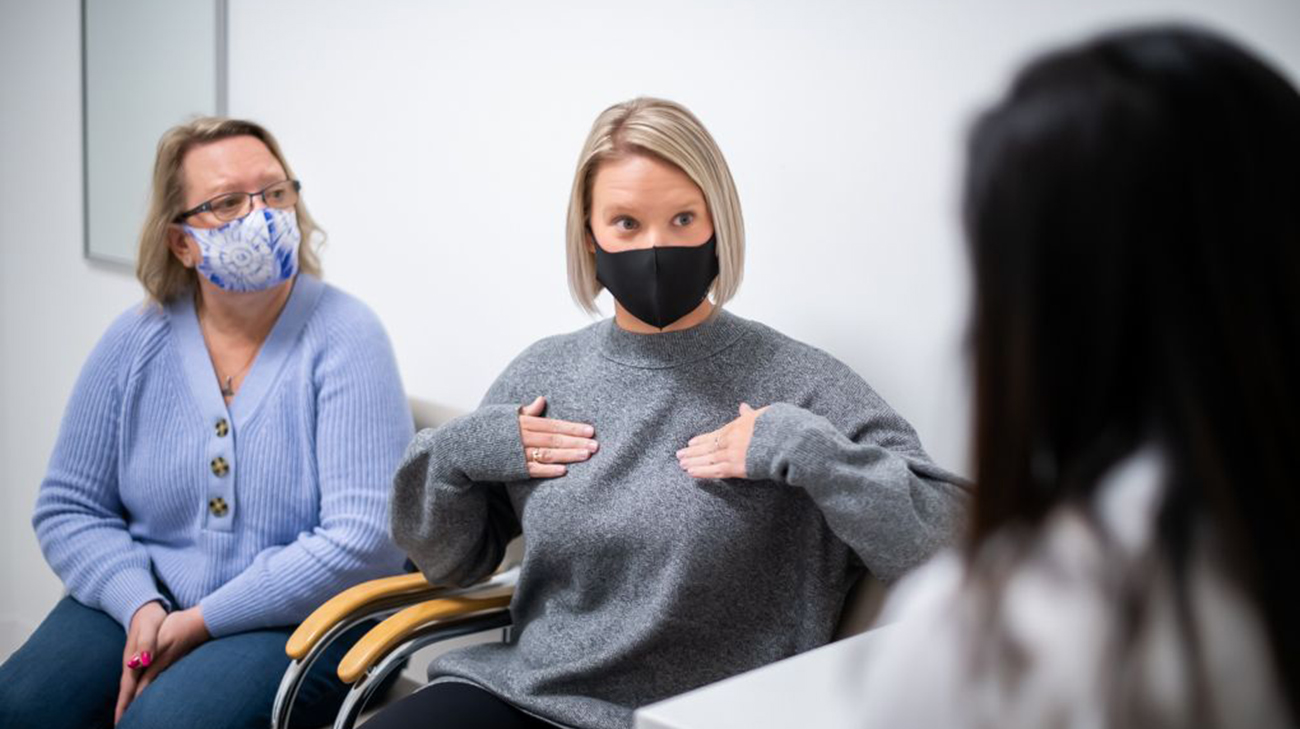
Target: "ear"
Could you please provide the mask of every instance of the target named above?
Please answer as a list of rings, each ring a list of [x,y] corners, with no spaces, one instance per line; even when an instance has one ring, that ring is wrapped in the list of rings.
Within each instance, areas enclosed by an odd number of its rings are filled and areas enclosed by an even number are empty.
[[[193,268],[197,263],[188,237],[179,224],[170,224],[167,230],[167,244],[173,255],[187,268]]]
[[[589,222],[585,226],[585,239],[587,252],[594,256],[596,253],[596,245],[593,231]]]

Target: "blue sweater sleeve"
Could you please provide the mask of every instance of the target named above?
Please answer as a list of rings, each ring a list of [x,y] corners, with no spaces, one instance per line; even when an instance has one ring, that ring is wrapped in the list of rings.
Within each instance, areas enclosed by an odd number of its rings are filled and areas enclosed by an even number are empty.
[[[64,414],[56,444],[37,499],[33,523],[44,556],[73,597],[85,605],[103,610],[126,628],[137,608],[154,599],[166,605],[153,578],[149,554],[128,532],[126,512],[119,498],[118,462],[122,393],[130,365],[130,342],[141,334],[139,311],[131,311],[119,317],[99,341],[83,367]]]
[[[361,581],[399,572],[404,558],[388,537],[388,493],[391,477],[413,433],[412,420],[389,341],[375,316],[359,305],[353,314],[328,318],[324,335],[328,345],[318,364],[315,454],[320,496],[319,526],[287,545],[268,548],[257,555],[249,567],[200,601],[204,621],[213,637],[264,627],[297,623],[335,593]]]

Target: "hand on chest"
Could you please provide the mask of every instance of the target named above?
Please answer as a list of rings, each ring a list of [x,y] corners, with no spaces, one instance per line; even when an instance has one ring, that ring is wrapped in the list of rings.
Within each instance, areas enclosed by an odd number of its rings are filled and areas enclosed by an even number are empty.
[[[529,480],[510,486],[510,495],[527,533],[539,531],[589,534],[598,539],[638,540],[637,531],[664,529],[682,535],[706,532],[725,538],[728,533],[760,527],[799,501],[799,495],[770,482],[735,479],[694,479],[683,470],[675,454],[694,436],[719,428],[735,418],[737,406],[729,397],[694,391],[638,402],[631,398],[619,398],[605,386],[582,393],[552,395],[545,416],[592,425],[600,449],[584,462],[572,464],[563,478]]]

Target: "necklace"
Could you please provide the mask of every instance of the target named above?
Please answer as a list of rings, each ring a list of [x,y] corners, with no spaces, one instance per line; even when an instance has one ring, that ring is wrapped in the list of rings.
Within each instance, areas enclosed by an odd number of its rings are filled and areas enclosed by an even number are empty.
[[[237,394],[232,381],[238,377],[242,377],[249,368],[255,359],[260,347],[254,348],[252,353],[242,367],[237,371],[223,379],[218,369],[214,358],[213,361],[214,372],[217,376],[219,386],[221,395],[227,399],[232,398]],[[199,319],[200,328],[204,335],[205,343],[209,340],[204,323],[204,319],[200,314]]]
[[[220,391],[224,398],[233,398],[236,393],[233,384],[234,377],[242,375],[244,370],[251,364],[251,358],[249,363],[242,369],[234,375],[225,377],[225,383],[220,386]],[[220,381],[220,375],[218,375],[219,383]]]
[[[256,348],[245,364],[236,372],[232,375],[225,376],[224,383],[220,385],[220,391],[223,397],[228,398],[233,398],[236,392],[232,381],[237,377],[241,377],[248,370],[256,356],[257,351]],[[217,375],[220,384],[221,378],[219,371]]]

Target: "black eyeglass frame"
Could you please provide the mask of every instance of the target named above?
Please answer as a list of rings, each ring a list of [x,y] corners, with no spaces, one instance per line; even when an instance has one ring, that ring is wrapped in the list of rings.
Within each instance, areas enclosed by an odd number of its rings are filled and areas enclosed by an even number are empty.
[[[181,212],[172,221],[176,223],[180,223],[190,217],[204,212],[213,211],[213,202],[225,198],[233,194],[243,194],[248,196],[250,204],[250,210],[253,199],[260,196],[268,207],[274,207],[269,204],[265,197],[266,192],[272,188],[282,185],[287,182],[292,184],[295,195],[301,192],[301,184],[299,180],[293,179],[286,179],[267,186],[257,192],[243,193],[224,193],[208,200],[191,209]]]

